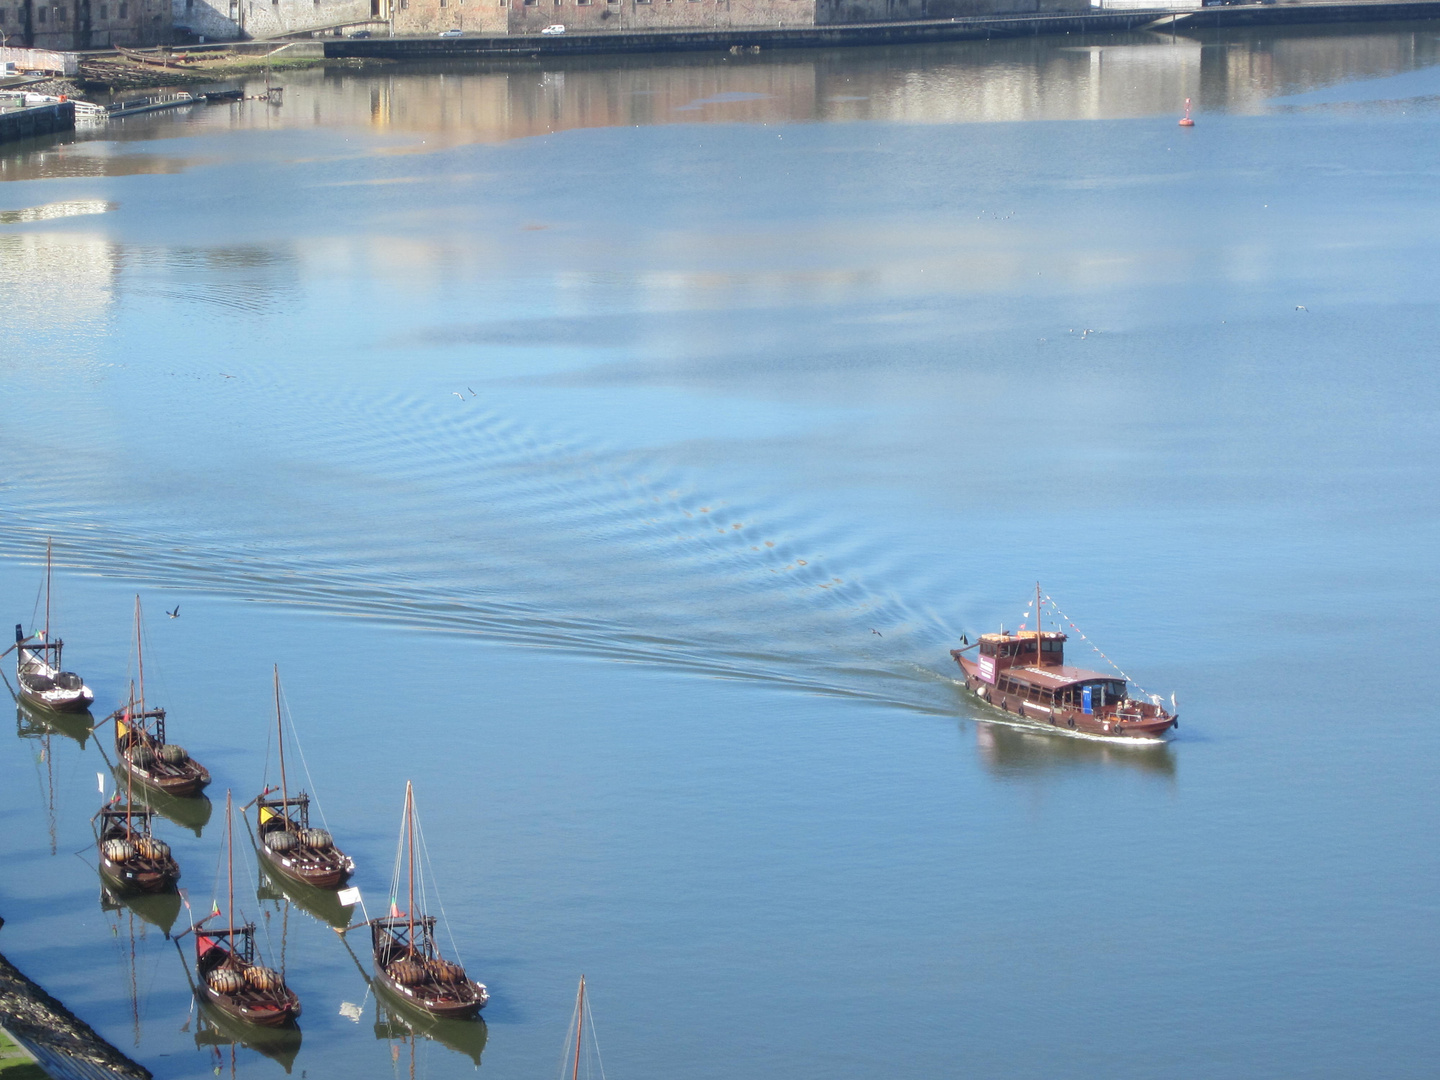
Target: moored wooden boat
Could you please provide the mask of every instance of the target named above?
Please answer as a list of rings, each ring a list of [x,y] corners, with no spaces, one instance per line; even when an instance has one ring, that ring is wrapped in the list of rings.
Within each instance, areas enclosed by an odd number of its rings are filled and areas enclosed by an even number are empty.
[[[135,605],[135,634],[139,689],[137,701],[134,683],[127,703],[108,717],[114,723],[115,746],[124,766],[136,783],[172,796],[188,798],[198,796],[211,781],[210,773],[180,746],[167,741],[166,712],[163,708],[146,708],[145,701],[140,599],[137,595]]]
[[[235,925],[233,866],[233,817],[230,795],[227,791],[226,828],[228,898],[225,928],[204,925],[220,915],[218,901],[209,916],[193,924],[190,930],[195,936],[197,991],[205,1002],[229,1017],[247,1024],[272,1028],[291,1024],[302,1013],[298,996],[287,986],[281,973],[257,963],[255,957],[255,924]]]
[[[435,917],[415,911],[415,814],[412,784],[407,781],[400,851],[393,884],[398,887],[402,858],[408,867],[408,910],[400,911],[395,898],[397,889],[393,887],[390,914],[369,920],[374,958],[375,983],[399,1002],[441,1019],[464,1019],[476,1016],[489,1000],[487,987],[470,979],[461,964],[443,958],[434,942]]]
[[[976,643],[950,652],[964,673],[966,688],[992,708],[1055,728],[1089,735],[1154,740],[1178,725],[1178,711],[1166,711],[1156,696],[1146,701],[1131,695],[1126,677],[1065,665],[1064,646],[1069,637],[1062,631],[1044,631],[1039,624],[1045,603],[1053,604],[1036,586],[1034,629],[983,634]],[[974,658],[964,655],[976,649]]]
[[[321,889],[334,888],[344,883],[354,871],[354,861],[336,846],[328,829],[311,827],[309,817],[311,798],[303,790],[293,795],[289,792],[285,758],[285,728],[283,723],[277,665],[274,679],[277,731],[281,782],[278,788],[267,787],[251,804],[257,806],[258,826],[258,850],[268,866],[277,873],[299,883]]]
[[[50,616],[51,610],[52,546],[47,539],[45,594],[45,628],[30,635],[24,634],[21,623],[15,626],[15,643],[11,648],[17,652],[17,679],[19,696],[26,702],[43,709],[56,712],[84,712],[93,702],[95,696],[79,675],[63,670],[63,640],[51,637]]]
[[[123,804],[113,803],[102,808],[97,815],[96,841],[100,874],[117,890],[151,893],[169,892],[174,889],[181,875],[180,869],[167,843],[151,834],[152,810],[127,801]]]

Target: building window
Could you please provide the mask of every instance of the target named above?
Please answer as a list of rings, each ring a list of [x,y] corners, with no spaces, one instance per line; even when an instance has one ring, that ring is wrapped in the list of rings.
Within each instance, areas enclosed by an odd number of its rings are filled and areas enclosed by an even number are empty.
[[[37,10],[36,14],[38,22],[43,25],[46,20],[46,9],[42,6]]]
[[[118,15],[119,20],[125,20],[128,16],[128,4],[124,0],[119,4]]]
[[[5,10],[0,8],[0,25],[3,25],[5,22]]]

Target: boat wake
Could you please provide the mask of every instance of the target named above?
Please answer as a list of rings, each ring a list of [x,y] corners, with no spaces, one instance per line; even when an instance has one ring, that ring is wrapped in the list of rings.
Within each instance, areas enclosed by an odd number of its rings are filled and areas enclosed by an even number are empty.
[[[895,581],[897,567],[885,564],[883,543],[849,540],[850,526],[829,516],[702,492],[703,480],[647,451],[621,451],[538,434],[495,410],[432,406],[408,395],[383,400],[297,401],[270,410],[284,454],[251,445],[226,449],[224,456],[248,462],[250,476],[206,487],[197,476],[179,476],[174,497],[146,501],[142,523],[126,490],[145,485],[149,462],[120,462],[129,476],[101,487],[38,473],[17,478],[11,507],[0,515],[0,547],[8,557],[32,559],[43,536],[55,536],[57,562],[74,569],[150,583],[504,641],[887,704],[934,714],[954,714],[957,698],[937,668],[958,633],[944,617],[870,581]],[[915,661],[933,655],[937,669]]]

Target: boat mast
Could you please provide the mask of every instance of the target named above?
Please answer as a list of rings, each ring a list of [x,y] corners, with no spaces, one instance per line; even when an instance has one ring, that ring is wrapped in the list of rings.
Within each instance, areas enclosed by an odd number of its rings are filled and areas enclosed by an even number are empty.
[[[227,789],[226,819],[227,833],[227,866],[228,888],[227,916],[229,933],[227,938],[227,942],[232,956],[235,956],[234,932],[233,847],[232,808],[231,791]]]
[[[135,630],[139,687],[140,712],[144,713],[144,707],[143,648],[141,629],[141,611],[140,598],[137,593],[135,601]]]
[[[1042,652],[1042,635],[1040,618],[1041,600],[1041,593],[1040,584],[1037,580],[1036,589],[1036,605],[1035,610],[1036,632],[1036,644],[1037,648],[1036,663],[1037,668],[1043,667]]]
[[[414,817],[412,783],[407,780],[406,795],[405,818],[408,846],[409,892],[408,908],[409,926],[409,941],[412,955],[415,949],[414,934],[415,919],[414,914]]]
[[[126,817],[127,833],[132,832],[133,778],[133,763],[128,753],[125,754],[127,786],[126,807],[127,812]],[[132,681],[130,689],[130,706],[127,712],[127,728],[133,727],[133,719],[131,719],[134,709],[134,685]]]
[[[47,538],[46,583],[45,637],[45,642],[49,645],[50,615],[51,600],[52,554],[53,538]]]
[[[572,1080],[578,1080],[578,1072],[582,1041],[584,1009],[585,978],[582,973],[577,996],[577,1017],[575,1053]]]
[[[283,744],[283,724],[281,719],[280,688],[278,678],[278,663],[274,667],[274,683],[276,710],[282,797],[282,813],[288,823],[289,819],[288,798],[288,792]]]

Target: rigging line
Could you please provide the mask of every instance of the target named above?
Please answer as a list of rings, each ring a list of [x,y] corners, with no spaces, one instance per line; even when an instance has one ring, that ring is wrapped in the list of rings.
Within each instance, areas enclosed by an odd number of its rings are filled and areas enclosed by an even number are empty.
[[[1081,638],[1127,682],[1134,684],[1136,690],[1148,697],[1155,697],[1126,673],[1111,658],[1098,648],[1058,606],[1047,594],[1045,600],[1059,617],[1079,634]],[[1063,633],[1063,628],[1057,625],[1057,629]]]
[[[292,741],[298,751],[307,780],[310,801],[319,810],[323,825],[327,831],[331,831],[318,795],[317,789],[310,772],[301,741],[298,734],[282,683],[280,694],[282,710],[288,722],[287,727]]]
[[[438,883],[435,879],[433,867],[427,845],[424,839],[423,827],[419,826],[417,813],[417,833],[426,867],[429,871],[436,898],[436,903],[439,908],[446,933],[451,945],[453,958],[464,967],[464,962],[454,938],[443,903],[439,895]],[[422,883],[425,878],[422,874]]]
[[[604,1080],[605,1076],[600,1048],[598,1042],[590,996],[588,992],[584,1004],[585,1011],[589,1021],[590,1036],[594,1049],[596,1064],[600,1073],[601,1080]]]
[[[389,893],[391,904],[391,909],[387,914],[393,915],[397,908],[402,861],[405,853],[405,839],[407,823],[406,809],[402,806],[401,825],[397,842],[397,846]]]

